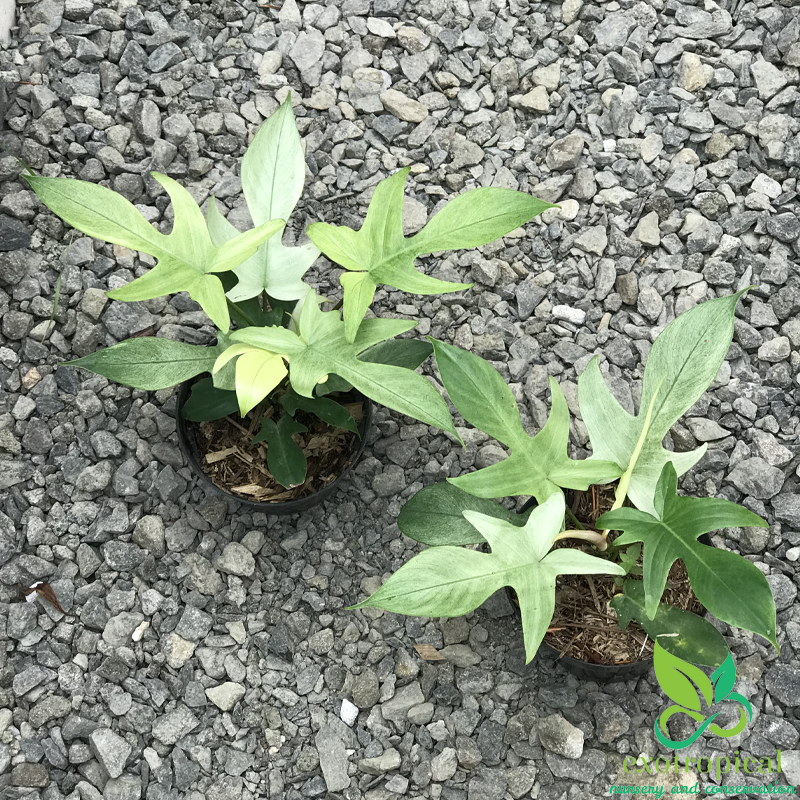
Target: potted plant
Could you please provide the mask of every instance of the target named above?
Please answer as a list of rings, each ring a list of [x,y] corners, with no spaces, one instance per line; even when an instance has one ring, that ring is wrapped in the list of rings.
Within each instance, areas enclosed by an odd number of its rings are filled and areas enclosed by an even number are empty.
[[[585,628],[611,642],[607,664],[635,661],[625,650],[613,651],[631,620],[637,620],[647,634],[667,651],[687,661],[716,667],[726,659],[727,645],[715,626],[691,611],[703,607],[720,620],[761,635],[776,647],[776,610],[769,584],[761,571],[744,557],[700,541],[704,534],[727,527],[768,526],[762,518],[735,503],[711,497],[682,497],[676,479],[701,459],[707,445],[689,452],[669,452],[661,444],[671,427],[698,400],[714,380],[732,341],[735,308],[743,292],[707,301],[680,315],[655,337],[644,371],[640,409],[635,417],[624,410],[605,384],[597,357],[590,362],[578,379],[578,403],[593,451],[591,457],[576,461],[568,458],[569,414],[564,395],[554,379],[550,379],[552,406],[546,425],[533,437],[524,431],[513,395],[497,371],[479,357],[448,344],[433,342],[437,365],[449,397],[463,419],[510,448],[510,455],[499,463],[421,490],[403,506],[397,525],[409,537],[429,546],[397,571],[373,595],[353,608],[374,607],[400,613],[433,617],[462,615],[476,608],[498,589],[511,586],[520,609],[527,661],[548,638],[560,652],[572,652],[567,644]],[[532,496],[534,507],[518,515],[490,498]],[[596,609],[597,625],[580,616],[580,608]],[[598,659],[587,648],[574,651],[588,663]],[[490,553],[469,549],[479,543]]]
[[[485,244],[524,224],[551,205],[517,191],[493,187],[470,190],[448,202],[416,236],[403,237],[402,206],[408,169],[401,170],[377,184],[360,231],[321,222],[308,226],[309,243],[296,247],[283,246],[282,232],[303,191],[306,162],[289,97],[255,134],[240,167],[243,193],[254,227],[242,233],[224,218],[212,196],[204,214],[189,192],[169,177],[152,173],[171,199],[174,220],[170,234],[159,232],[127,199],[99,185],[70,179],[23,175],[44,204],[71,226],[90,236],[156,257],[156,266],[129,283],[106,293],[113,300],[142,301],[185,290],[201,307],[217,329],[215,345],[203,346],[152,336],[133,338],[68,363],[137,389],[158,390],[182,384],[179,399],[179,438],[190,463],[209,484],[273,513],[295,511],[323,497],[361,449],[372,401],[455,434],[450,412],[434,386],[415,370],[432,350],[427,342],[395,339],[415,327],[415,321],[365,317],[379,282],[416,294],[440,294],[471,286],[437,280],[415,270],[417,255]],[[302,278],[321,252],[342,267],[343,309],[321,310],[324,301]]]

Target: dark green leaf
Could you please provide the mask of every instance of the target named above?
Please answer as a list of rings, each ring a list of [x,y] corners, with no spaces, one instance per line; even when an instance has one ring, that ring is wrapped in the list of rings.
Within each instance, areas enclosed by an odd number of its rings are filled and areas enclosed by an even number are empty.
[[[332,399],[324,397],[308,398],[297,394],[294,390],[290,390],[280,398],[280,402],[286,412],[292,416],[299,409],[315,415],[320,419],[332,426],[353,432],[358,434],[358,428],[351,414],[341,405]]]
[[[686,566],[692,588],[699,601],[717,618],[737,627],[757,633],[767,639],[777,648],[776,633],[776,608],[770,587],[764,575],[755,565],[738,555],[725,550],[701,544],[698,540],[702,534],[728,527],[767,527],[767,523],[757,515],[731,502],[722,499],[681,497],[677,493],[677,475],[672,462],[664,464],[656,489],[654,504],[658,517],[633,508],[621,508],[602,515],[597,522],[597,528],[624,531],[615,541],[617,547],[639,541],[644,543],[644,558],[643,571],[647,613],[653,618],[664,589],[670,568],[680,558]]]
[[[463,515],[463,511],[477,511],[491,517],[505,520],[518,526],[524,526],[530,512],[521,515],[507,510],[500,504],[490,499],[477,498],[448,483],[441,483],[425,487],[414,495],[403,507],[397,520],[400,530],[411,539],[431,546],[450,545],[464,545],[484,542],[484,538],[479,532]]]
[[[211,378],[204,378],[194,384],[191,388],[191,395],[182,408],[181,415],[184,419],[197,422],[215,420],[229,415],[238,413],[239,407],[236,392],[215,388]]]
[[[254,443],[267,441],[267,463],[269,470],[275,479],[285,488],[291,488],[300,484],[305,480],[307,465],[305,455],[297,443],[292,439],[293,434],[304,432],[308,429],[294,420],[290,415],[284,414],[277,424],[270,419],[262,418],[262,428],[253,439]]]
[[[338,392],[348,392],[352,390],[353,386],[347,381],[335,374],[329,373],[326,381],[322,383],[318,383],[315,389],[315,394],[319,397]]]
[[[433,353],[433,346],[427,341],[412,339],[397,339],[386,341],[370,347],[359,355],[359,360],[413,369],[418,367]]]
[[[681,659],[697,664],[714,667],[724,662],[729,653],[725,639],[711,623],[698,615],[660,602],[655,616],[651,621],[645,611],[643,582],[636,580],[627,580],[624,585],[624,594],[615,596],[610,602],[619,617],[619,624],[623,631],[633,619],[637,620],[652,639],[657,642],[667,651]]]

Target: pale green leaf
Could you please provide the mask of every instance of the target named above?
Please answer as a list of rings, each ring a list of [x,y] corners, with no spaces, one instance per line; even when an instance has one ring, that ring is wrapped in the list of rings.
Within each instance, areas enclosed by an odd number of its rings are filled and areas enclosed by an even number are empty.
[[[261,125],[243,158],[241,173],[243,192],[253,221],[257,225],[272,219],[288,220],[302,193],[306,169],[302,144],[292,111],[291,98],[287,98],[283,104]],[[291,248],[282,245],[282,234],[273,237],[252,257],[235,269],[239,282],[227,295],[234,303],[259,295],[262,291],[279,300],[292,300],[301,298],[310,290],[301,278],[318,257],[320,251],[313,243]]]
[[[403,236],[402,217],[404,186],[410,170],[406,167],[377,184],[365,220],[359,231],[326,223],[313,223],[308,230],[309,237],[328,258],[349,270],[368,274],[369,278],[344,274],[341,278],[345,293],[345,319],[348,341],[353,341],[359,324],[372,299],[376,284],[383,283],[414,294],[440,294],[468,288],[471,284],[445,282],[419,273],[414,268],[415,257],[438,251],[479,246],[499,238],[527,222],[551,205],[520,192],[498,188],[485,188],[468,191],[448,204],[417,234],[407,238]]]
[[[364,317],[372,302],[377,285],[368,272],[346,272],[340,276],[340,281],[344,291],[343,304],[343,314],[346,330],[356,333]]]
[[[544,504],[535,508],[522,528],[507,521],[473,511],[465,511],[464,516],[483,536],[491,548],[491,553],[483,553],[452,546],[433,547],[420,553],[388,579],[379,590],[356,607],[377,607],[397,613],[432,617],[461,615],[473,610],[504,585],[515,589],[520,604],[527,661],[533,658],[545,634],[554,610],[556,577],[561,574],[623,574],[622,568],[606,560],[572,549],[550,550],[553,540],[562,528],[565,509],[563,495],[555,494]]]
[[[672,426],[702,395],[717,375],[732,340],[735,307],[743,292],[705,302],[680,315],[657,336],[647,358],[639,416],[634,417],[627,413],[613,396],[602,378],[597,360],[592,360],[578,379],[579,406],[593,447],[593,459],[610,459],[627,470],[643,429],[645,413],[654,399],[651,424],[631,476],[628,495],[637,508],[653,513],[653,493],[664,463],[672,462],[679,476],[692,467],[705,452],[705,445],[692,452],[674,453],[662,448],[663,438]]]
[[[312,290],[301,278],[319,256],[319,249],[311,242],[298,247],[287,248],[282,244],[280,233],[268,238],[255,253],[245,260],[239,260],[233,271],[239,281],[226,294],[232,302],[239,303],[258,296],[265,290],[270,297],[285,301],[299,299]],[[219,211],[213,196],[208,203],[207,224],[213,243],[217,246],[222,246],[239,235],[238,231]],[[279,229],[284,226],[279,221]]]
[[[155,391],[171,387],[202,373],[211,371],[220,352],[220,348],[194,345],[157,337],[136,337],[72,361],[65,362],[60,366],[73,366],[82,368],[103,376],[114,382],[139,389]]]
[[[596,460],[574,461],[567,456],[569,433],[569,414],[565,398],[558,384],[551,378],[552,407],[547,423],[537,436],[530,437],[522,426],[516,401],[506,383],[492,366],[476,355],[432,339],[441,378],[450,398],[465,420],[509,447],[512,454],[503,461],[469,474],[449,479],[451,483],[476,496],[486,498],[530,494],[541,504],[562,487],[585,490],[592,484],[610,481],[621,474],[621,470],[615,463]]]
[[[24,174],[22,175],[45,205],[68,224],[92,237],[135,250],[152,254],[154,250],[162,250],[163,237],[128,200],[111,190],[94,183],[64,178],[52,178]]]
[[[215,367],[212,371],[212,378],[213,384],[216,389],[235,392],[235,363],[229,363],[217,370],[215,363]],[[220,332],[217,336],[217,344],[218,352],[222,353],[230,346],[231,342],[228,334]]]
[[[295,207],[302,193],[305,177],[305,163],[302,144],[292,110],[291,100],[288,96],[281,105],[260,127],[246,151],[242,161],[241,172],[242,189],[255,226],[276,218],[288,219]]]
[[[174,213],[173,230],[166,236],[151,226],[129,201],[112,191],[87,182],[66,179],[25,176],[44,203],[67,223],[88,235],[152,255],[158,260],[152,270],[124,287],[108,292],[109,297],[116,300],[139,301],[186,290],[222,332],[231,326],[222,283],[213,273],[229,270],[254,254],[260,245],[276,232],[284,223],[280,220],[268,221],[259,227],[231,239],[219,248],[214,246],[201,211],[188,191],[170,177],[152,172],[154,178],[165,188],[170,197]]]
[[[727,527],[767,527],[767,523],[757,515],[734,503],[722,499],[682,497],[677,494],[677,475],[672,463],[666,463],[656,488],[659,510],[658,517],[633,508],[621,508],[602,515],[597,521],[597,528],[624,531],[613,543],[620,546],[642,541],[644,546],[643,575],[647,615],[653,619],[665,587],[669,570],[678,558],[684,562],[692,588],[699,601],[717,618],[737,627],[757,633],[767,639],[777,648],[776,633],[776,610],[772,592],[764,575],[755,565],[738,555],[722,549],[702,544],[697,540],[702,534]]]
[[[424,252],[430,252],[477,247],[486,244],[524,224],[544,211],[557,206],[512,189],[495,187],[486,187],[467,191],[447,203],[414,238],[418,242],[417,246],[425,248]]]
[[[235,332],[232,336],[232,340],[290,357],[298,355],[307,348],[299,336],[285,328],[276,326],[246,328]]]

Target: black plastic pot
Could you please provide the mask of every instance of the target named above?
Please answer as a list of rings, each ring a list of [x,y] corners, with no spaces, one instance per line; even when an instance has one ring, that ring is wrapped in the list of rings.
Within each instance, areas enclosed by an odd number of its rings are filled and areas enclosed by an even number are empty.
[[[607,665],[584,661],[568,655],[561,655],[560,651],[554,648],[545,641],[541,642],[538,653],[544,657],[556,660],[570,672],[580,678],[598,682],[635,679],[647,673],[653,665],[653,660],[652,656],[646,659],[625,664]],[[506,587],[509,601],[517,618],[521,621],[521,613],[516,600],[516,596],[511,587]],[[709,534],[703,534],[698,540],[705,545],[713,545]],[[520,511],[524,512],[536,505],[535,498],[531,498]]]
[[[202,454],[198,438],[198,427],[196,423],[184,419],[181,414],[183,406],[188,399],[191,386],[195,380],[189,380],[180,385],[177,397],[177,429],[179,446],[189,466],[196,474],[206,489],[222,497],[233,500],[245,506],[269,515],[287,515],[305,511],[319,504],[334,493],[341,485],[345,477],[351,472],[365,449],[367,435],[372,425],[373,411],[372,401],[366,396],[360,395],[363,403],[363,415],[358,427],[360,437],[349,462],[341,474],[328,485],[311,495],[293,500],[278,502],[257,501],[245,499],[226,491],[218,486],[206,475],[201,466]]]

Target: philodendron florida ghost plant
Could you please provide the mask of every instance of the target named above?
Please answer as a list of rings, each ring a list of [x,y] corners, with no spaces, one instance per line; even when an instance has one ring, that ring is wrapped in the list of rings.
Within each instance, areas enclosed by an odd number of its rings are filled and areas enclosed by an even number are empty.
[[[170,234],[160,233],[127,199],[100,185],[74,180],[24,175],[41,200],[68,224],[92,237],[155,256],[156,266],[130,283],[107,293],[114,300],[143,301],[184,290],[199,304],[218,329],[216,346],[204,347],[157,337],[134,338],[68,363],[140,390],[164,389],[208,372],[211,376],[195,383],[183,415],[194,421],[213,420],[238,411],[243,417],[266,399],[270,400],[257,439],[269,441],[268,463],[274,477],[285,486],[302,483],[306,470],[305,459],[288,461],[272,455],[293,450],[290,437],[303,428],[292,419],[298,409],[314,414],[331,425],[357,431],[348,410],[324,394],[353,387],[378,403],[455,434],[448,407],[431,383],[414,370],[432,352],[428,342],[394,339],[415,327],[415,322],[398,319],[364,319],[379,282],[417,294],[441,294],[470,286],[433,279],[413,268],[418,255],[483,245],[523,225],[551,205],[518,191],[492,187],[470,190],[448,202],[416,236],[403,237],[402,210],[407,167],[377,184],[360,231],[320,222],[308,226],[309,243],[298,247],[284,247],[281,234],[303,191],[306,166],[289,98],[258,130],[241,163],[242,190],[255,227],[242,233],[226,220],[211,197],[205,215],[189,192],[168,176],[152,173],[171,199],[174,220]],[[347,270],[342,276],[344,317],[338,309],[322,311],[317,293],[301,279],[321,253]]]
[[[465,420],[509,448],[511,454],[499,463],[421,490],[403,508],[397,524],[406,535],[428,546],[357,607],[370,606],[400,613],[433,617],[462,615],[476,608],[498,589],[508,585],[516,592],[521,612],[527,660],[533,659],[554,613],[556,581],[558,575],[603,573],[624,578],[622,592],[611,601],[623,628],[634,618],[664,648],[687,661],[716,667],[726,659],[727,646],[715,627],[695,614],[661,603],[669,571],[677,559],[684,562],[695,597],[719,620],[759,634],[776,646],[776,607],[765,575],[744,557],[697,541],[703,534],[728,527],[768,525],[753,512],[724,499],[679,496],[676,479],[700,460],[707,445],[690,452],[671,452],[661,444],[670,429],[715,380],[732,340],[735,308],[743,292],[707,301],[677,317],[655,338],[644,371],[639,414],[631,416],[611,394],[595,357],[578,378],[578,400],[593,452],[588,459],[577,461],[568,458],[569,414],[563,392],[551,377],[551,413],[543,429],[533,437],[524,431],[515,399],[499,373],[480,357],[442,342],[433,342],[437,365],[449,398]],[[615,483],[613,508],[598,519],[594,530],[576,528],[567,517],[563,489],[586,490],[590,485]],[[538,504],[527,516],[513,513],[491,499],[530,494]],[[566,538],[590,543],[595,552],[564,546]],[[642,552],[641,581],[633,568],[639,548]],[[465,546],[485,543],[491,552],[480,552]]]

